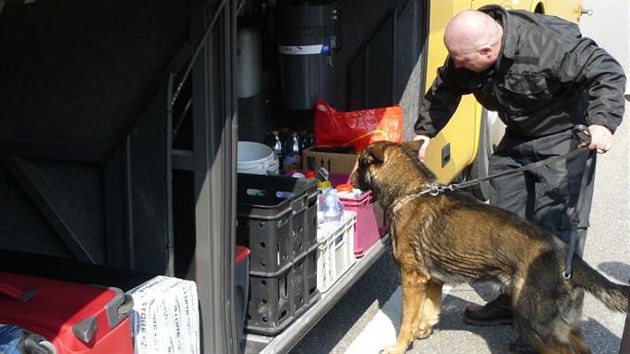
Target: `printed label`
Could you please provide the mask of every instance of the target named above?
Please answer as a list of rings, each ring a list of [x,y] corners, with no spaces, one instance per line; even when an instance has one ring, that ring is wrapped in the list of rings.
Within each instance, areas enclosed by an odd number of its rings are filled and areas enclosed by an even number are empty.
[[[278,53],[288,55],[308,55],[325,54],[330,52],[330,46],[327,44],[319,44],[315,45],[292,46],[282,45],[278,45]]]

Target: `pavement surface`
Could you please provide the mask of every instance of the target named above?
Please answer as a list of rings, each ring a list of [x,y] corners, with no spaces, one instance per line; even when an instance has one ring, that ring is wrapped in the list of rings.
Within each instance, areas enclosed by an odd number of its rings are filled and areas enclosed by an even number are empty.
[[[399,277],[390,253],[381,258],[370,270],[306,336],[297,346],[292,349],[291,354],[321,353],[352,354],[378,353],[380,349],[394,342],[400,319],[400,298]],[[591,221],[584,257],[589,264],[613,281],[626,282],[630,279],[630,242],[629,238],[630,198],[630,176],[628,169],[630,150],[630,104],[626,104],[625,120],[615,135],[615,146],[609,153],[599,156],[594,199],[592,208]],[[509,342],[516,338],[516,333],[511,326],[478,327],[465,324],[462,320],[463,310],[471,303],[482,304],[496,295],[495,291],[486,284],[463,284],[445,288],[441,319],[432,336],[427,339],[415,341],[408,354],[425,353],[445,354],[466,353],[505,353]],[[593,10],[593,16],[583,16],[580,24],[583,34],[596,40],[598,44],[606,49],[630,72],[630,42],[629,37],[630,3],[626,0],[609,0],[605,1],[585,0],[584,7]],[[587,342],[594,354],[617,354],[624,325],[625,315],[611,312],[588,293],[585,299],[582,329]]]

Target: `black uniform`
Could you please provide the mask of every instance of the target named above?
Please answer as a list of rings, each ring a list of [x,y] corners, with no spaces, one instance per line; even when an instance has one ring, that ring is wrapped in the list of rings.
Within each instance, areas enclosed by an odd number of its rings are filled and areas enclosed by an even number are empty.
[[[619,354],[626,354],[630,353],[630,313],[628,313],[626,319],[624,330],[621,341]],[[630,298],[629,296],[629,300],[630,302]]]
[[[450,58],[438,71],[438,75],[422,101],[415,132],[420,135],[435,136],[446,124],[457,108],[463,94],[473,94],[486,109],[498,112],[499,117],[507,126],[506,133],[490,161],[490,173],[513,169],[551,156],[563,154],[576,147],[576,141],[572,139],[570,129],[577,124],[605,126],[614,133],[624,114],[624,101],[625,75],[620,64],[592,40],[582,37],[577,25],[559,18],[523,11],[509,11],[494,5],[480,8],[502,25],[504,32],[501,52],[495,65],[484,72],[478,74],[462,68],[456,68]],[[548,229],[567,241],[570,236],[572,215],[568,215],[583,192],[577,212],[580,242],[577,253],[581,255],[590,209],[595,162],[586,152],[573,159],[546,166],[531,172],[498,178],[491,181],[495,193],[491,194],[491,202],[527,218]]]

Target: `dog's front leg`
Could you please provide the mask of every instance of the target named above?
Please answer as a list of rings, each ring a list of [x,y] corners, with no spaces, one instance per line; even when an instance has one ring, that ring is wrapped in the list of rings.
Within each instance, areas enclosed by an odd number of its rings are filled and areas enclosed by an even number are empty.
[[[421,304],[417,321],[414,325],[415,338],[422,339],[429,337],[432,332],[432,328],[438,321],[441,310],[442,290],[442,283],[433,280],[429,280],[426,288],[424,300]]]
[[[402,269],[401,274],[402,302],[402,319],[399,334],[395,345],[383,349],[382,353],[387,354],[403,354],[416,336],[417,325],[421,312],[421,305],[424,301],[426,288],[428,280],[426,276],[422,275],[415,271],[409,271]]]

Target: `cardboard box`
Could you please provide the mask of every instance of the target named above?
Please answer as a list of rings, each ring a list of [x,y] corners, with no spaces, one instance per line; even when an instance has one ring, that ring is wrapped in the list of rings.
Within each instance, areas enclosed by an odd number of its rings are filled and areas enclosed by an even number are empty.
[[[308,169],[316,170],[324,166],[330,173],[350,175],[359,156],[352,153],[346,153],[330,152],[330,149],[326,149],[314,147],[311,147],[303,151],[303,169],[307,170]]]

